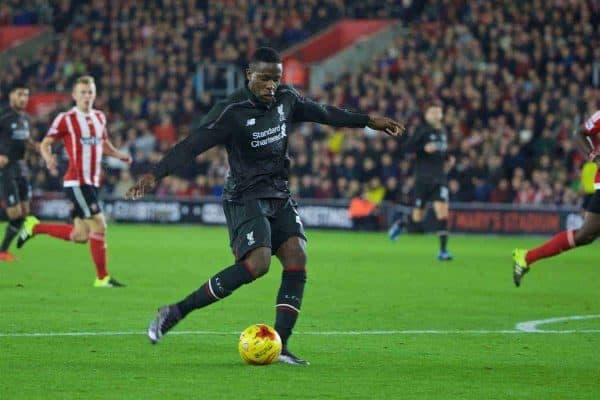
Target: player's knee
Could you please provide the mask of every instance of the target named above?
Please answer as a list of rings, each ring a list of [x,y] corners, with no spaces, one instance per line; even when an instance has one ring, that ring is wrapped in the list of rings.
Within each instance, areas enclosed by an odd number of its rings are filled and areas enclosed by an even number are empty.
[[[71,238],[73,242],[80,243],[87,243],[87,242],[89,238],[89,234],[87,230],[74,230],[71,235]]]
[[[269,270],[271,258],[271,249],[266,247],[261,247],[252,251],[246,259],[246,264],[248,268],[252,274],[254,278],[260,277],[266,274]]]
[[[101,216],[97,216],[87,221],[87,224],[90,231],[96,234],[100,234],[102,235],[106,233],[106,230],[107,226],[105,221],[103,217]]]
[[[105,235],[106,233],[106,226],[104,225],[97,225],[89,232],[100,235]]]
[[[599,236],[598,232],[592,231],[579,231],[575,236],[575,241],[578,246],[580,246],[587,245],[591,243]]]
[[[307,255],[305,250],[299,247],[288,252],[285,263],[284,268],[285,270],[289,265],[289,268],[305,268],[307,261]]]

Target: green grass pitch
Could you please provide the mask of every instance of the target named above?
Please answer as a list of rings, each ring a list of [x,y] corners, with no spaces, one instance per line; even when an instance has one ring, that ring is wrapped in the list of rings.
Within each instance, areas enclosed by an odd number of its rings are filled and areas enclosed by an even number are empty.
[[[600,392],[600,319],[567,320],[541,325],[537,328],[568,333],[521,333],[515,329],[516,323],[561,317],[600,315],[598,244],[594,244],[537,264],[518,290],[512,283],[510,265],[513,246],[532,247],[543,238],[476,236],[453,236],[449,243],[456,260],[446,263],[438,262],[436,236],[402,236],[393,244],[384,234],[309,231],[309,276],[301,316],[290,344],[292,350],[313,363],[308,368],[279,365],[256,367],[243,364],[237,353],[237,335],[251,323],[273,323],[275,297],[282,268],[274,258],[269,275],[240,289],[231,297],[204,310],[193,312],[155,347],[150,345],[144,333],[158,306],[183,298],[218,270],[232,263],[225,227],[114,225],[108,232],[109,268],[114,276],[129,285],[124,289],[93,289],[94,272],[87,247],[40,236],[15,253],[18,262],[0,264],[0,399],[374,399],[597,399]],[[50,334],[74,333],[70,336]]]

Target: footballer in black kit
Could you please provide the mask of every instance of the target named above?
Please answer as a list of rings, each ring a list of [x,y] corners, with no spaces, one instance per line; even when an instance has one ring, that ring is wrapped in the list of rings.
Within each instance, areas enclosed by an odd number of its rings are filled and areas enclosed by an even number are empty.
[[[29,172],[24,158],[27,147],[39,151],[39,145],[30,138],[30,121],[24,110],[29,100],[29,90],[25,84],[15,83],[9,89],[9,102],[8,107],[0,109],[0,186],[1,198],[6,208],[8,223],[0,248],[0,261],[13,261],[14,257],[8,252],[11,243],[19,231],[25,218],[29,213],[29,202],[31,195],[31,187],[29,181]]]
[[[204,307],[228,296],[240,286],[249,283],[267,273],[272,255],[276,255],[283,267],[281,284],[276,300],[275,327],[282,339],[283,347],[279,362],[303,366],[308,363],[292,354],[288,348],[288,341],[300,311],[306,279],[306,239],[304,229],[288,187],[290,160],[288,156],[288,137],[293,123],[309,121],[336,126],[361,128],[367,126],[399,137],[404,131],[404,127],[391,119],[371,116],[317,103],[305,98],[290,86],[280,84],[283,70],[280,55],[273,49],[264,47],[257,49],[246,72],[247,86],[232,94],[228,99],[215,105],[192,134],[171,149],[150,173],[144,175],[127,193],[128,198],[137,199],[156,186],[157,181],[193,159],[198,154],[216,145],[226,146],[231,171],[225,185],[223,205],[230,236],[230,245],[235,257],[235,263],[219,272],[198,289],[180,302],[162,307],[148,329],[150,342],[155,343],[177,323],[193,310]]]
[[[409,221],[402,219],[395,222],[388,232],[390,239],[395,240],[407,222],[412,223],[416,231],[423,232],[422,222],[426,205],[432,203],[436,219],[438,233],[440,241],[440,250],[437,258],[442,261],[452,260],[452,256],[447,249],[448,233],[447,223],[449,210],[449,193],[447,183],[447,162],[453,163],[455,158],[447,156],[447,135],[442,123],[443,114],[441,105],[433,103],[426,107],[424,116],[426,121],[417,127],[413,135],[407,138],[403,146],[405,151],[415,153],[415,201]]]

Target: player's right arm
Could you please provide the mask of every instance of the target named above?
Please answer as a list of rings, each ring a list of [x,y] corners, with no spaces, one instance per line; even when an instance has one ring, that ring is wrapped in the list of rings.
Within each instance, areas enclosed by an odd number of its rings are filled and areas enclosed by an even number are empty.
[[[0,110],[0,168],[4,168],[10,161],[8,156],[10,131],[9,132],[8,120],[9,112]]]
[[[408,138],[402,145],[402,149],[406,152],[411,153],[421,151],[421,150],[426,151],[427,144],[425,134],[426,136],[426,129],[422,126],[418,126],[412,135],[408,137]]]
[[[40,153],[46,164],[47,169],[55,177],[58,173],[56,156],[52,152],[52,145],[58,140],[62,138],[69,133],[66,121],[66,113],[60,113],[54,120],[44,138],[40,144]]]
[[[153,168],[150,172],[142,175],[136,184],[129,189],[125,196],[127,199],[137,199],[143,197],[145,193],[153,189],[159,180],[177,170],[189,162],[191,162],[196,156],[217,145],[226,143],[229,137],[230,128],[228,128],[224,116],[228,109],[226,103],[219,103],[213,107],[203,119],[200,125],[186,138],[178,143],[172,148],[167,153]]]
[[[58,173],[56,156],[52,152],[52,146],[56,139],[52,137],[46,136],[42,141],[40,145],[40,153],[46,164],[46,166],[50,173],[55,177]]]

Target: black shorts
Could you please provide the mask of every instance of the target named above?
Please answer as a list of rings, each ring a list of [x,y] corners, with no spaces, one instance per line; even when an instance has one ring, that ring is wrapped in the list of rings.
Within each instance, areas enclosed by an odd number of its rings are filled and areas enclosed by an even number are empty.
[[[449,193],[448,188],[446,183],[436,182],[432,182],[420,181],[417,179],[415,186],[415,200],[414,207],[419,208],[424,208],[427,203],[436,201],[443,202],[449,202]]]
[[[223,205],[230,237],[230,245],[237,261],[241,260],[249,251],[259,247],[268,247],[272,249],[272,254],[275,254],[279,247],[288,239],[296,236],[306,240],[304,229],[296,208],[296,203],[291,199],[256,199],[240,201],[224,200]]]
[[[587,211],[593,213],[600,214],[600,190],[596,190],[593,195],[590,196],[588,203],[587,201],[586,209]]]
[[[7,207],[13,207],[21,202],[28,201],[31,197],[31,186],[28,179],[23,176],[15,176],[11,174],[0,173],[0,188],[2,199]]]
[[[97,198],[97,188],[90,185],[80,186],[66,187],[65,192],[72,203],[72,218],[90,219],[96,214],[103,213]]]

